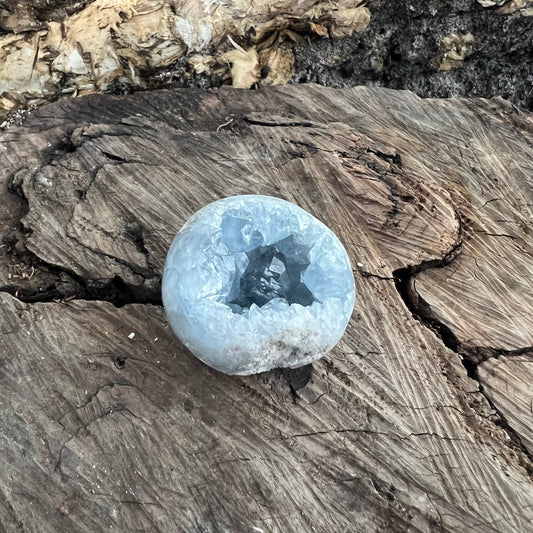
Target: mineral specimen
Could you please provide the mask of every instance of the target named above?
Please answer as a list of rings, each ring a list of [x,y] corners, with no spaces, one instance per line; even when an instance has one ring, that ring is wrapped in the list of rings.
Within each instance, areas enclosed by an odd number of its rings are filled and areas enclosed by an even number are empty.
[[[310,214],[294,204],[277,198],[255,195],[228,197],[207,205],[188,220],[174,239],[167,257],[163,276],[162,293],[165,310],[172,328],[185,345],[200,359],[217,370],[230,374],[246,375],[280,367],[298,367],[319,359],[337,343],[347,326],[355,301],[355,285],[347,252],[333,232]]]

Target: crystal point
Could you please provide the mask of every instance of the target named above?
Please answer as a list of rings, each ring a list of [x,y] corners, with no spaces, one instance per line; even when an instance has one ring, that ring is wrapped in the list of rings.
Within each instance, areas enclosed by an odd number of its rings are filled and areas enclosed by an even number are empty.
[[[164,271],[162,291],[164,307],[170,323],[176,334],[195,355],[210,366],[229,374],[250,374],[278,367],[298,367],[316,360],[329,351],[340,339],[350,318],[355,300],[355,285],[347,252],[333,232],[310,214],[294,204],[277,198],[255,195],[228,197],[208,205],[188,220],[176,236],[168,253]]]

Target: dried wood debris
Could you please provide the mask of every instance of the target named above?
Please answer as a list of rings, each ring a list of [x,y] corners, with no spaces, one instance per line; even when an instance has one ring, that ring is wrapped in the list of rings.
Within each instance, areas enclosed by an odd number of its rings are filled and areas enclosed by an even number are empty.
[[[254,48],[238,55],[226,38],[232,36],[257,45],[281,31],[305,31],[326,32],[335,38],[364,30],[370,21],[370,12],[362,0],[281,2],[236,0],[213,3],[179,0],[95,0],[83,9],[60,20],[41,24],[36,30],[31,23],[13,26],[13,32],[0,37],[0,113],[41,101],[60,94],[80,95],[105,90],[115,82],[138,87],[143,85],[141,73],[153,71],[169,65],[185,55],[195,54],[194,64],[198,65],[198,55],[207,57],[225,49],[230,56],[222,56],[221,62],[233,61],[236,67],[230,67],[234,86],[242,87],[255,82],[262,67],[267,64],[272,73],[272,84],[288,79],[292,58],[278,38],[272,41],[269,51],[261,56],[264,64],[260,63]],[[209,60],[203,68],[212,68]]]

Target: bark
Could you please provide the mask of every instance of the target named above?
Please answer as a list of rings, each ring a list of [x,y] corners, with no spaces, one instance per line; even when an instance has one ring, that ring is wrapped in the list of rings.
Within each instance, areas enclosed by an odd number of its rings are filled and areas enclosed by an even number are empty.
[[[41,2],[33,8],[30,1],[4,11],[4,28],[12,30],[0,38],[0,112],[38,104],[62,95],[81,95],[108,90],[116,84],[143,89],[154,75],[186,55],[190,56],[195,70],[212,73],[216,61],[210,54],[232,46],[227,36],[244,39],[260,47],[264,53],[261,65],[254,49],[253,75],[243,77],[232,75],[234,85],[248,88],[258,80],[261,67],[275,64],[277,72],[288,71],[281,81],[286,83],[290,77],[293,59],[291,52],[280,65],[277,56],[283,52],[282,42],[275,38],[278,31],[294,29],[316,31],[338,37],[361,31],[368,25],[370,14],[362,0],[344,0],[340,2],[306,0],[295,2],[273,4],[270,0],[260,0],[251,3],[245,0],[206,4],[200,1],[168,0],[96,0],[77,4],[67,1],[72,13],[57,21],[58,12],[50,5],[49,19],[45,24],[35,21]],[[239,65],[240,59],[220,56],[221,74],[228,71],[227,64]]]
[[[532,298],[531,184],[529,174],[533,152],[533,119],[503,100],[422,100],[410,93],[363,87],[342,91],[310,85],[245,91],[228,88],[215,91],[172,90],[122,96],[94,95],[44,106],[0,136],[2,204],[9,207],[0,213],[1,361],[0,522],[6,530],[73,531],[119,530],[202,531],[527,531],[533,524],[531,380],[525,375],[531,362]],[[345,244],[352,262],[358,290],[356,309],[343,340],[327,357],[307,368],[242,377],[223,376],[199,362],[173,336],[160,305],[160,278],[167,248],[182,223],[201,206],[222,196],[247,193],[270,194],[296,202],[329,225]]]
[[[100,91],[120,93],[149,88],[174,87],[216,87],[222,84],[271,85],[312,82],[340,88],[366,84],[411,90],[421,96],[501,96],[524,108],[533,109],[533,75],[531,67],[533,51],[533,5],[530,0],[477,0],[432,1],[361,0],[280,2],[235,0],[209,5],[193,0],[124,0],[120,1],[26,0],[20,2],[0,2],[0,116],[62,97],[78,96]],[[245,55],[235,59],[236,51],[229,38],[245,49]],[[12,115],[0,124],[17,121],[17,115]]]

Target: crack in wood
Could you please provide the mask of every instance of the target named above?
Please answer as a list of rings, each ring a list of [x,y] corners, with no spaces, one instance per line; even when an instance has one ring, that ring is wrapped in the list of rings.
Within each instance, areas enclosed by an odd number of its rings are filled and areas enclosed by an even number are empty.
[[[441,339],[445,346],[457,354],[466,370],[469,377],[478,383],[479,390],[498,417],[498,424],[509,436],[513,448],[521,453],[527,460],[528,471],[533,478],[533,455],[523,444],[519,436],[507,421],[506,417],[502,413],[494,404],[489,396],[485,393],[479,378],[477,368],[479,363],[492,357],[497,357],[501,355],[519,355],[530,352],[533,347],[527,347],[513,351],[508,351],[479,346],[470,346],[459,341],[451,329],[436,317],[431,308],[417,292],[414,283],[417,274],[428,269],[445,267],[453,262],[461,252],[461,248],[463,240],[462,233],[462,227],[460,224],[456,242],[441,260],[425,262],[405,269],[395,270],[395,285],[406,306],[410,311],[415,319],[417,319]],[[480,352],[483,356],[479,357]]]
[[[427,432],[411,433],[406,435],[392,434],[391,433],[378,431],[361,428],[343,428],[339,429],[335,428],[331,429],[321,430],[285,436],[283,438],[285,439],[307,437],[320,435],[349,433],[358,434],[363,434],[384,436],[394,440],[408,440],[414,437],[424,437],[435,438],[448,441],[473,442],[473,441],[466,439],[446,436],[433,432]]]

